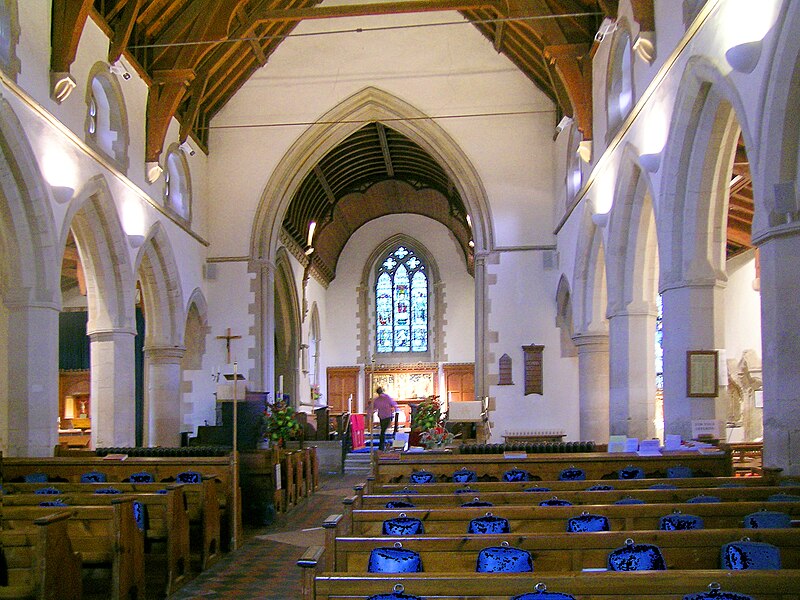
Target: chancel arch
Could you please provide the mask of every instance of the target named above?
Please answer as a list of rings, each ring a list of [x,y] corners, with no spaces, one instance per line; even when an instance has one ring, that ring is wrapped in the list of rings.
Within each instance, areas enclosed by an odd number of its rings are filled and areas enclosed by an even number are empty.
[[[323,116],[297,139],[278,164],[266,185],[255,216],[251,239],[251,266],[261,280],[260,309],[257,314],[257,326],[261,340],[270,340],[276,319],[273,269],[288,207],[306,178],[326,155],[368,123],[388,123],[390,127],[419,147],[448,178],[471,219],[470,234],[463,242],[471,241],[473,248],[468,253],[480,258],[475,260],[475,280],[476,332],[482,332],[475,336],[476,394],[485,395],[484,387],[486,346],[485,331],[485,299],[484,254],[493,247],[493,231],[486,193],[476,170],[467,157],[445,130],[419,110],[396,97],[374,87],[368,87],[348,98]],[[269,344],[262,342],[259,346],[260,356],[253,379],[262,381],[268,387],[274,378],[273,357],[269,356]],[[329,213],[325,219],[335,217],[335,213]],[[304,229],[309,224],[304,222],[300,224]],[[468,233],[466,229],[458,235]]]
[[[617,186],[608,225],[608,290],[609,352],[614,358],[609,375],[610,392],[609,403],[609,426],[611,435],[626,435],[640,439],[651,439],[655,433],[655,409],[656,403],[655,360],[656,299],[658,275],[658,244],[651,188],[648,178],[633,158],[633,151],[627,150],[618,175]]]
[[[689,61],[683,74],[676,101],[662,167],[664,184],[659,209],[659,232],[661,271],[659,288],[662,294],[664,339],[664,404],[665,432],[691,436],[691,420],[714,419],[724,423],[727,415],[727,400],[724,388],[714,398],[689,398],[686,386],[686,351],[725,349],[724,302],[727,281],[726,266],[726,250],[729,196],[732,179],[732,167],[741,135],[748,150],[753,148],[751,131],[741,117],[744,113],[737,92],[716,67],[705,60],[697,58]]]
[[[71,227],[76,243],[86,280],[88,313],[87,334],[90,338],[91,358],[90,412],[93,446],[134,446],[135,416],[133,363],[135,330],[134,307],[135,281],[130,261],[128,241],[123,230],[105,179],[99,175],[89,180],[77,191],[68,211],[65,234]]]
[[[180,420],[180,367],[184,352],[183,336],[186,319],[184,312],[180,278],[172,249],[163,227],[160,223],[155,223],[151,229],[137,256],[138,267],[137,274],[142,294],[143,311],[145,318],[144,367],[146,386],[143,411],[144,419],[144,438],[151,446],[170,446],[179,444]]]
[[[4,440],[2,450],[12,456],[45,456],[50,454],[57,438],[57,396],[58,348],[51,342],[58,337],[58,315],[60,304],[60,293],[58,285],[58,266],[57,235],[46,186],[22,125],[8,102],[0,97],[0,362],[5,368],[0,374],[0,393],[5,400],[0,405],[0,439]]]
[[[582,216],[573,276],[573,343],[577,349],[578,363],[579,393],[580,438],[601,443],[607,442],[609,434],[609,343],[608,322],[606,318],[607,298],[607,286],[605,248],[601,229],[593,223],[591,210],[585,205]]]

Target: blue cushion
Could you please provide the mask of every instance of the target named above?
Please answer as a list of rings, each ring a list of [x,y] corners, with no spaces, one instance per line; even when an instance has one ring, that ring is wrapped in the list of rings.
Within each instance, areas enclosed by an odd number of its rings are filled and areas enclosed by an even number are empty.
[[[458,483],[466,483],[473,482],[477,481],[477,472],[467,469],[459,469],[453,473],[452,477],[452,481]]]
[[[472,519],[469,524],[467,533],[472,534],[495,534],[510,533],[510,528],[509,523],[507,519],[495,516],[488,512],[486,516]]]
[[[800,501],[800,496],[796,495],[789,494],[783,493],[777,493],[779,494],[774,494],[768,497],[768,501],[773,502],[796,502]]]
[[[666,469],[667,478],[689,478],[693,477],[693,471],[690,467],[682,466],[673,466]]]
[[[526,488],[522,491],[527,492],[550,492],[552,488],[544,487],[539,487],[536,486],[532,487]]]
[[[61,494],[61,491],[54,487],[46,487],[35,490],[35,494],[46,495],[54,495]]]
[[[424,600],[421,598],[403,593],[403,588],[402,584],[395,584],[393,593],[387,594],[379,594],[371,596],[366,600]]]
[[[745,484],[740,483],[728,482],[730,483],[725,483],[718,486],[716,487],[723,488],[742,488],[746,487]]]
[[[773,511],[759,511],[745,516],[744,523],[744,528],[790,528],[792,527],[790,514]]]
[[[728,592],[716,590],[705,592],[694,594],[684,595],[683,600],[753,600],[752,596],[732,592]]]
[[[468,486],[465,486],[467,487],[457,489],[453,492],[456,494],[471,493],[477,493],[479,490],[474,489]]]
[[[419,492],[418,490],[411,488],[405,487],[405,488],[398,490],[393,491],[392,493],[395,494],[418,494]]]
[[[45,483],[48,481],[48,477],[46,473],[36,472],[38,473],[29,473],[24,476],[24,481],[27,483]]]
[[[722,501],[719,497],[706,495],[705,495],[702,494],[686,500],[686,503],[718,503]]]
[[[795,487],[800,486],[800,481],[794,480],[782,480],[779,484],[780,487]]]
[[[574,596],[556,592],[548,592],[545,584],[540,582],[534,586],[535,592],[518,595],[513,597],[511,600],[575,600]]]
[[[766,543],[744,540],[737,542],[733,542],[723,545],[721,551],[721,568],[733,570],[768,569],[781,569],[780,551],[778,547]]]
[[[490,547],[482,549],[477,557],[476,571],[481,573],[490,572],[529,572],[533,571],[533,560],[529,552],[506,545]]]
[[[493,503],[485,501],[482,501],[478,498],[473,499],[475,500],[461,504],[461,507],[489,507],[493,506]]]
[[[618,500],[614,502],[614,504],[621,505],[643,504],[647,503],[643,500],[631,497],[627,497]]]
[[[371,551],[368,564],[368,572],[373,573],[389,573],[422,572],[421,558],[417,552],[403,548],[398,542],[394,547],[390,547],[376,548]]]
[[[386,508],[389,509],[412,508],[416,506],[412,503],[404,501],[391,501],[386,504]]]
[[[653,570],[665,570],[666,568],[664,560],[659,547],[649,544],[636,544],[630,539],[626,541],[626,545],[616,549],[609,553],[607,563],[609,571],[630,571]]]
[[[107,482],[107,477],[105,473],[97,471],[93,471],[82,474],[80,480],[81,483],[102,483]]]
[[[643,470],[639,467],[631,466],[630,465],[618,471],[618,479],[622,480],[635,479],[640,479],[644,478],[645,474]]]
[[[567,523],[567,532],[587,532],[610,531],[610,526],[608,518],[602,515],[597,515],[584,513],[578,516],[570,518]]]
[[[152,483],[156,481],[153,475],[147,472],[139,472],[129,475],[128,481],[132,483]]]
[[[134,519],[137,526],[140,530],[145,531],[147,524],[147,519],[146,506],[142,503],[138,501],[133,501],[133,507]]]
[[[96,489],[94,493],[97,494],[119,494],[123,493],[119,490],[115,488],[111,487],[108,487],[104,488],[100,488]]]
[[[678,486],[674,485],[675,484],[663,483],[659,483],[649,486],[649,489],[678,489]]]
[[[382,533],[385,535],[400,536],[424,534],[424,527],[422,521],[419,519],[405,516],[405,514],[401,514],[400,516],[392,519],[384,520],[383,527]]]
[[[540,502],[538,506],[572,506],[572,503],[566,500],[560,499],[553,497],[553,498]]]
[[[56,499],[57,500],[44,501],[39,503],[39,507],[64,507],[68,505],[62,500]]]
[[[597,484],[587,488],[587,491],[611,491],[615,489],[612,485],[602,484]]]
[[[514,468],[505,472],[502,477],[502,480],[508,482],[523,482],[532,480],[532,475],[527,471],[522,469]]]
[[[180,473],[176,477],[176,481],[179,483],[193,484],[202,483],[202,474],[198,472],[194,471],[185,471]]]
[[[412,473],[409,477],[410,482],[414,484],[420,484],[431,483],[435,481],[435,477],[434,473],[427,471],[421,470],[423,471],[417,471]]]
[[[560,473],[558,479],[562,481],[571,481],[586,480],[586,474],[584,470],[579,468],[571,467],[572,468],[563,469]]]
[[[704,523],[703,519],[697,516],[678,513],[674,513],[660,518],[658,529],[666,531],[676,531],[700,529],[704,529]]]

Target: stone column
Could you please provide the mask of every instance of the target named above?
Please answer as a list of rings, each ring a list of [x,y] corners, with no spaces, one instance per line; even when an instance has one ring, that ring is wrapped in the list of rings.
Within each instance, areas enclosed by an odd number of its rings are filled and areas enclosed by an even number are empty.
[[[260,379],[261,389],[267,391],[273,391],[275,386],[274,351],[275,321],[275,285],[274,276],[275,272],[274,265],[266,261],[255,262],[260,282],[260,289],[261,325],[258,334],[260,338],[257,342],[257,351],[260,357],[257,367],[260,371]],[[273,402],[275,397],[271,394],[270,398]]]
[[[127,329],[114,329],[89,332],[90,341],[91,365],[90,411],[92,422],[92,444],[96,447],[121,446],[133,446],[135,442],[135,408],[134,347],[135,331]]]
[[[609,374],[609,434],[614,435],[623,435],[640,439],[649,439],[655,435],[654,419],[655,413],[655,373],[654,352],[656,317],[655,307],[640,307],[636,309],[632,306],[609,317],[609,354],[611,358]]]
[[[761,306],[763,353],[762,363],[764,399],[763,417],[764,431],[764,466],[783,468],[785,474],[800,475],[800,369],[797,364],[800,354],[800,311],[797,306],[800,294],[800,234],[795,223],[794,231],[775,231],[770,233],[768,238],[758,241],[760,254]]]
[[[572,339],[578,350],[580,417],[580,439],[584,441],[593,441],[604,444],[608,442],[609,430],[609,338],[608,334],[602,333],[596,334],[589,333],[576,335]]]
[[[691,439],[692,420],[719,420],[721,424],[723,435],[727,414],[727,394],[709,398],[690,398],[687,394],[687,365],[686,352],[690,350],[711,350],[724,348],[724,282],[715,280],[689,283],[667,289],[662,292],[663,319],[664,381],[664,404],[665,434],[680,434],[683,439]]]
[[[58,441],[58,328],[59,310],[53,306],[12,305],[8,305],[8,399],[8,454],[12,456],[52,456],[54,447]]]
[[[181,410],[181,396],[180,392],[181,374],[181,360],[185,352],[185,347],[164,346],[166,347],[145,347],[144,352],[146,380],[145,412],[148,424],[147,437],[149,446],[180,446]]]
[[[486,361],[487,347],[486,343],[487,323],[486,307],[488,293],[486,281],[486,253],[476,252],[474,258],[475,311],[475,355],[474,392],[477,399],[488,395],[488,387],[485,376],[486,372]]]

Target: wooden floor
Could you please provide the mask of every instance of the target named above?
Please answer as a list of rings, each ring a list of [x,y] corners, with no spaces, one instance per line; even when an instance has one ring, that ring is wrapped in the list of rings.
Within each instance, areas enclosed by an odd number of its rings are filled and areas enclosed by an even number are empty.
[[[169,600],[185,600],[201,598],[279,600],[295,600],[301,596],[301,569],[295,565],[307,546],[325,543],[321,524],[328,515],[342,512],[342,499],[353,494],[353,485],[363,482],[364,477],[359,475],[341,476],[323,474],[319,490],[287,513],[277,515],[275,522],[271,526],[245,530],[245,542],[240,549],[227,555],[216,565],[202,574],[171,596]]]

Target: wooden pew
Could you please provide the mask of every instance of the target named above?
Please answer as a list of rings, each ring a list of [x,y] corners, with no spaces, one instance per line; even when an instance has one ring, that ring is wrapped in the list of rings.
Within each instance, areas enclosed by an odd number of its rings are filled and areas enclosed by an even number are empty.
[[[148,575],[162,570],[163,580],[160,584],[168,597],[188,581],[190,572],[189,529],[189,522],[184,491],[182,486],[168,486],[166,494],[156,493],[133,492],[121,496],[144,506],[146,512],[145,549]],[[10,494],[3,497],[3,507],[36,507],[43,501],[56,499],[62,501],[70,507],[99,506],[110,506],[118,496],[85,492],[69,492],[56,495],[26,494],[27,493]],[[164,568],[160,569],[160,561],[147,559],[159,558],[160,553],[152,553],[153,546],[164,544]]]
[[[4,579],[8,584],[0,587],[0,598],[5,599],[59,600],[80,600],[82,593],[81,558],[79,554],[73,551],[67,530],[67,521],[71,516],[66,512],[40,517],[32,521],[36,530],[0,531],[0,547],[5,568]]]
[[[195,552],[200,556],[200,570],[207,569],[221,558],[220,517],[219,494],[218,489],[219,483],[214,477],[207,477],[199,484],[168,484],[172,487],[180,487],[185,495],[188,509],[190,532],[190,550],[196,545]],[[156,493],[166,487],[164,483],[131,483],[127,482],[93,483],[58,482],[45,484],[39,483],[7,483],[2,486],[5,494],[32,494],[44,487],[53,487],[65,494],[93,494],[99,489],[112,487],[124,493]],[[39,495],[40,500],[46,497]],[[192,529],[198,530],[192,533]]]
[[[529,551],[533,558],[534,572],[556,572],[606,568],[608,554],[615,549],[624,546],[628,537],[636,543],[654,544],[660,548],[668,570],[720,569],[720,549],[725,543],[742,540],[742,531],[734,529],[704,529],[687,531],[631,531],[615,532],[477,535],[382,537],[340,537],[335,540],[335,572],[366,573],[371,550],[380,547],[390,547],[399,542],[403,548],[419,553],[424,572],[475,572],[478,554],[484,548],[507,542],[510,546]],[[792,528],[748,531],[746,536],[753,541],[769,543],[780,548],[781,568],[800,569],[800,531]]]
[[[534,487],[548,487],[555,493],[562,491],[583,491],[595,485],[608,485],[618,490],[647,489],[654,485],[667,484],[680,488],[722,488],[731,486],[746,487],[781,486],[783,491],[791,493],[792,487],[800,489],[800,478],[733,477],[693,477],[691,478],[655,478],[620,480],[543,481],[515,482],[481,481],[468,483],[441,482],[422,484],[403,483],[389,484],[379,484],[373,483],[369,486],[372,494],[388,494],[407,489],[414,489],[422,493],[451,493],[466,488],[470,488],[480,492],[503,492],[520,491]]]
[[[476,455],[409,453],[379,455],[374,476],[374,484],[407,483],[411,473],[420,470],[433,472],[439,480],[449,480],[453,472],[460,468],[469,468],[477,472],[480,478],[499,481],[505,471],[514,468],[525,469],[542,481],[556,481],[562,470],[574,466],[585,470],[587,479],[616,479],[619,470],[631,465],[642,467],[648,477],[666,477],[667,467],[684,466],[691,468],[696,476],[728,477],[733,475],[730,452],[721,451],[705,454],[681,452],[673,452],[658,456],[640,456],[634,453],[531,454],[523,458],[506,459],[501,455]]]
[[[708,529],[725,529],[742,527],[744,516],[764,508],[789,514],[794,519],[800,519],[800,502],[729,502],[710,504],[693,504],[589,505],[561,507],[520,506],[516,505],[468,508],[425,508],[389,509],[360,509],[352,511],[350,530],[345,529],[339,534],[370,536],[381,535],[383,521],[397,516],[402,513],[422,520],[427,535],[466,534],[469,519],[484,516],[487,512],[508,519],[512,533],[551,532],[565,532],[568,519],[586,512],[607,516],[612,531],[647,530],[657,529],[660,517],[677,511],[702,517]]]
[[[24,481],[25,475],[42,472],[47,474],[50,482],[80,482],[81,475],[90,471],[99,471],[106,474],[109,484],[113,482],[121,482],[136,472],[146,471],[154,475],[157,482],[174,482],[179,473],[187,471],[198,471],[206,478],[215,478],[218,482],[219,502],[221,517],[222,542],[227,545],[241,545],[241,513],[239,503],[234,501],[234,496],[241,498],[239,493],[235,494],[233,489],[235,458],[232,454],[220,457],[129,457],[124,460],[113,460],[91,456],[76,456],[33,458],[3,457],[3,482]],[[234,529],[239,533],[239,540],[233,540]],[[239,525],[234,528],[234,521]]]
[[[66,522],[67,532],[72,549],[80,554],[82,568],[111,568],[111,588],[108,596],[113,600],[145,600],[144,548],[144,532],[136,526],[133,503],[130,498],[114,498],[110,506],[68,507],[63,509],[34,506],[3,506],[0,515],[3,529],[15,532],[31,532],[35,526],[32,522],[39,518],[65,514],[70,517]]]
[[[544,573],[518,574],[450,574],[440,573],[371,574],[359,575],[326,573],[316,578],[316,594],[311,589],[311,595],[303,596],[303,600],[364,600],[373,594],[389,594],[395,584],[403,585],[406,594],[441,600],[508,600],[514,595],[533,592],[537,583],[544,583],[548,591],[572,594],[579,600],[629,600],[633,598],[651,600],[678,600],[687,594],[707,591],[710,582],[719,582],[723,590],[751,595],[759,600],[797,600],[800,587],[800,571],[787,569],[782,571],[740,572],[709,570],[617,573],[613,572],[556,574]],[[310,566],[304,572],[314,572]]]
[[[724,502],[744,502],[765,501],[772,495],[789,493],[792,489],[776,486],[763,486],[744,488],[686,488],[673,490],[659,489],[637,489],[602,491],[498,492],[447,494],[424,493],[424,488],[418,494],[398,494],[366,495],[361,498],[361,508],[381,508],[391,501],[401,500],[413,503],[418,507],[451,506],[459,506],[466,502],[478,499],[498,505],[514,504],[525,505],[535,505],[542,501],[557,497],[576,505],[593,504],[609,504],[630,498],[639,499],[647,503],[673,503],[684,502],[699,496],[713,496]],[[800,499],[800,488],[795,488],[795,493]]]

